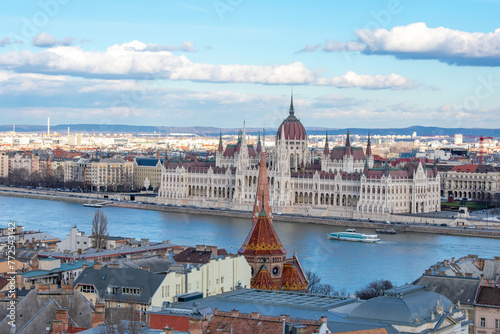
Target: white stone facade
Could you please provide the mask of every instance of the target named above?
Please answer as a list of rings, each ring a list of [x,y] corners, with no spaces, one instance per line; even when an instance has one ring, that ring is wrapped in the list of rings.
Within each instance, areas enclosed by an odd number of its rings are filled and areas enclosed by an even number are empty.
[[[276,136],[276,144],[272,151],[266,153],[271,204],[275,212],[304,214],[305,215],[332,215],[362,218],[368,216],[385,218],[394,213],[411,213],[434,212],[440,210],[440,180],[436,169],[424,169],[420,163],[410,163],[403,169],[385,167],[373,169],[373,155],[365,156],[362,148],[352,147],[334,148],[321,156],[320,162],[314,162],[307,147],[307,137],[303,140],[291,139],[285,134],[286,126],[281,126],[281,136]],[[162,204],[187,205],[250,211],[254,203],[257,186],[258,168],[258,158],[250,154],[246,143],[245,128],[240,143],[229,146],[222,152],[221,143],[214,162],[172,161],[166,162],[162,168],[161,184],[157,201]],[[251,146],[250,152],[254,152]]]

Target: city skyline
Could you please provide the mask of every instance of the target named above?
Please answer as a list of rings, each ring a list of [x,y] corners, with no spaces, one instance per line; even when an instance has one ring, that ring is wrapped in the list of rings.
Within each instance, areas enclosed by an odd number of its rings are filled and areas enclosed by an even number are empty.
[[[3,124],[45,124],[49,116],[53,125],[84,123],[177,126],[241,127],[244,119],[248,127],[277,127],[287,115],[292,87],[296,114],[306,127],[329,127],[402,128],[415,125],[457,128],[494,128],[500,125],[499,101],[500,31],[495,15],[500,6],[498,1],[413,2],[408,0],[346,3],[330,2],[315,6],[307,3],[272,3],[222,0],[171,2],[151,1],[148,7],[138,3],[49,0],[24,4],[11,3],[2,5],[0,35],[0,112]]]

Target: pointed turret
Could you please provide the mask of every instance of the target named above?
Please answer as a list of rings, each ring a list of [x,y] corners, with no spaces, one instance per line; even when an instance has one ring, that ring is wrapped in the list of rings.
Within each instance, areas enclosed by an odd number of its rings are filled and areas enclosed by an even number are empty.
[[[384,170],[383,175],[385,176],[389,176],[390,172],[389,171],[389,166],[387,157],[386,157],[384,165]]]
[[[168,151],[165,151],[165,156],[163,164],[165,167],[165,169],[168,165]]]
[[[368,160],[366,157],[365,160],[363,174],[366,176],[368,176],[369,167],[368,164]]]
[[[294,116],[294,112],[293,97],[293,92],[292,90],[291,97],[291,101],[289,110],[289,114],[290,116]]]
[[[368,139],[366,151],[366,156],[371,156],[372,154],[371,146],[370,133],[368,133]]]
[[[324,149],[324,155],[327,156],[328,156],[329,152],[328,138],[328,134],[326,130],[325,144]]]
[[[221,131],[220,130],[220,135],[218,148],[218,152],[222,152],[221,153],[223,152],[223,148],[222,137]]]
[[[241,130],[239,130],[238,133],[238,138],[236,148],[236,152],[240,152],[241,148],[241,142],[242,138],[241,134]]]
[[[260,136],[260,130],[258,136],[258,141],[256,151],[257,153],[261,153],[262,151]]]
[[[266,157],[265,152],[261,152],[261,158],[260,163],[258,180],[256,196],[255,197],[255,201],[252,213],[252,221],[254,222],[257,220],[258,214],[261,210],[262,207],[269,217],[270,220],[272,220],[272,210],[269,204],[270,200],[269,193],[268,181],[267,172]]]
[[[248,256],[261,255],[285,255],[286,251],[283,246],[273,226],[272,221],[265,210],[266,202],[263,195],[260,200],[264,202],[259,214],[255,217],[255,221],[247,237],[238,252],[240,254]]]
[[[348,156],[352,155],[350,141],[350,132],[348,131],[347,133],[345,149],[345,155]]]
[[[438,158],[436,156],[433,163],[433,170],[434,176],[437,176],[438,172],[437,166],[437,162]]]

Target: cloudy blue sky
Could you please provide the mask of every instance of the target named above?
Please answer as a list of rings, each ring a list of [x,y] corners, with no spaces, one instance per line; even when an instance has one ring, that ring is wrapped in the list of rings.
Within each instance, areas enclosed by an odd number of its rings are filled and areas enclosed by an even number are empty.
[[[288,112],[290,92],[293,88],[296,113],[306,127],[346,128],[351,127],[384,128],[417,125],[430,126],[499,128],[500,119],[500,0],[463,1],[459,0],[427,1],[404,0],[366,1],[263,1],[257,0],[113,1],[40,0],[0,3],[0,124],[45,124],[50,116],[51,124],[108,123],[141,125],[241,127],[244,120],[249,127],[277,127]]]

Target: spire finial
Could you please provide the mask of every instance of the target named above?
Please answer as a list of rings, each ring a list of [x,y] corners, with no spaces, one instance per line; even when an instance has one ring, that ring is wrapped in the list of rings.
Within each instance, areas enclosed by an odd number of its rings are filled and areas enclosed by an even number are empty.
[[[294,116],[294,112],[293,99],[293,86],[291,89],[291,102],[290,106],[289,113],[290,116]]]

